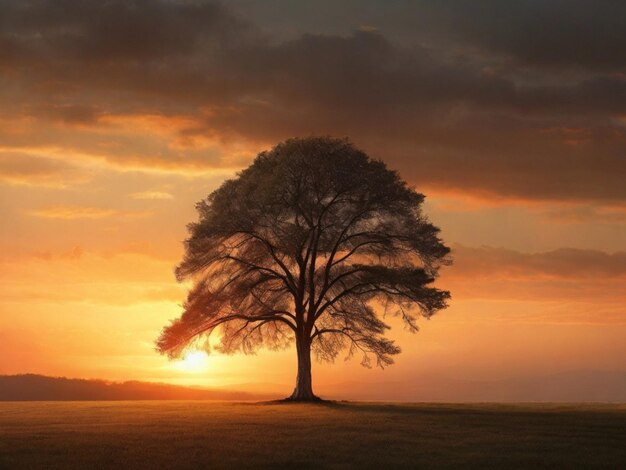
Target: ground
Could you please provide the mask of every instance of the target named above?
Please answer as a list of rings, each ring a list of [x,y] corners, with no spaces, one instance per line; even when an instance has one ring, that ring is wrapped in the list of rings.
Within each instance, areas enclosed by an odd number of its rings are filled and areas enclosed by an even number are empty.
[[[394,469],[399,468],[605,468],[609,469],[626,468],[626,405],[494,405],[325,403],[321,404],[267,403],[221,403],[201,401],[147,401],[139,402],[0,402],[0,469],[104,469],[297,468],[301,469],[346,468]]]

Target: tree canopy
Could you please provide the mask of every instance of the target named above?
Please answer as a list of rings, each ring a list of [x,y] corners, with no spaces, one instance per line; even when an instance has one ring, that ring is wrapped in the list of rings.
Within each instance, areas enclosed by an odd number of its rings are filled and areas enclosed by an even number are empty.
[[[181,316],[164,329],[157,343],[158,350],[174,357],[195,341],[206,339],[218,326],[221,331],[220,349],[224,352],[254,352],[259,346],[282,348],[295,342],[298,355],[298,374],[293,399],[312,399],[310,352],[322,360],[333,360],[344,348],[349,356],[360,352],[363,365],[387,366],[401,350],[384,334],[389,327],[385,320],[388,315],[398,315],[411,331],[417,331],[417,320],[420,315],[429,317],[445,306],[450,294],[433,286],[439,267],[450,262],[448,249],[439,237],[439,231],[422,212],[423,195],[413,189],[381,161],[372,159],[347,140],[323,137],[288,140],[258,155],[252,164],[197,204],[198,221],[189,225],[184,258],[176,270],[178,280],[192,279],[193,283]]]

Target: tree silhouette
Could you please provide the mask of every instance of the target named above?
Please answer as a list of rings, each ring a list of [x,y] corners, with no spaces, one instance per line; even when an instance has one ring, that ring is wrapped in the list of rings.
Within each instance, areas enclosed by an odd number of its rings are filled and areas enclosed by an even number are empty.
[[[389,327],[383,320],[385,315],[397,314],[412,332],[418,331],[416,320],[420,314],[426,317],[445,307],[450,293],[431,286],[441,265],[449,262],[449,250],[438,237],[439,229],[427,221],[420,208],[425,197],[411,188],[381,161],[371,159],[348,141],[324,137],[302,139],[290,139],[257,156],[252,165],[224,184],[196,205],[200,220],[188,226],[190,236],[185,243],[186,253],[176,272],[178,280],[192,279],[194,284],[188,295],[182,315],[163,330],[157,342],[158,351],[176,357],[193,342],[205,339],[219,326],[221,330],[220,351],[252,353],[257,347],[283,348],[295,340],[298,362],[296,385],[290,400],[315,400],[311,377],[311,351],[318,359],[331,361],[346,347],[349,355],[363,353],[362,365],[370,366],[373,358],[380,367],[393,363],[392,357],[401,350],[383,334]]]

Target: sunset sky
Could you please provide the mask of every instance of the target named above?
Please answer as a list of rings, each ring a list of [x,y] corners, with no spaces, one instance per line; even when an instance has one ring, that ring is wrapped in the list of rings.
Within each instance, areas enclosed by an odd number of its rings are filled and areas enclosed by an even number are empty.
[[[358,360],[313,365],[314,386],[321,392],[349,395],[351,388],[376,386],[393,399],[397,382],[419,385],[439,377],[461,380],[495,380],[571,373],[626,372],[626,2],[607,0],[344,1],[233,0],[226,2],[127,0],[96,1],[0,0],[0,375],[29,372],[58,376],[153,381],[290,392],[295,376],[295,352],[261,352],[255,356],[195,356],[187,362],[170,361],[153,350],[162,326],[179,315],[188,285],[177,284],[172,271],[181,258],[187,223],[196,220],[194,205],[263,150],[290,136],[345,135],[372,157],[381,158],[427,197],[426,211],[452,249],[456,264],[443,270],[438,285],[452,292],[451,307],[420,323],[420,332],[413,336],[395,322],[391,335],[404,351],[385,371],[360,368]]]

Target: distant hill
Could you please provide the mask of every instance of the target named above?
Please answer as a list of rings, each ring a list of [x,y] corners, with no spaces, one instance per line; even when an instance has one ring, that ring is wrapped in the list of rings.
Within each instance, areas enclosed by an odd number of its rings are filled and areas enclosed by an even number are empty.
[[[56,400],[60,401],[81,400],[233,400],[240,401],[273,399],[279,397],[269,394],[258,394],[236,391],[203,389],[165,384],[134,381],[120,382],[109,382],[101,380],[74,379],[58,377],[50,377],[32,374],[8,375],[0,376],[0,401],[37,401]]]
[[[414,402],[601,402],[626,403],[626,373],[602,371],[573,371],[551,375],[488,381],[456,379],[439,375],[425,375],[409,377],[402,381],[383,381],[372,383],[363,383],[358,381],[319,385],[316,390],[323,398],[345,400]],[[0,401],[141,400],[199,400],[258,401],[283,398],[289,389],[287,385],[253,383],[233,385],[234,390],[212,389],[135,381],[119,382],[51,377],[32,374],[17,375],[0,375]]]

